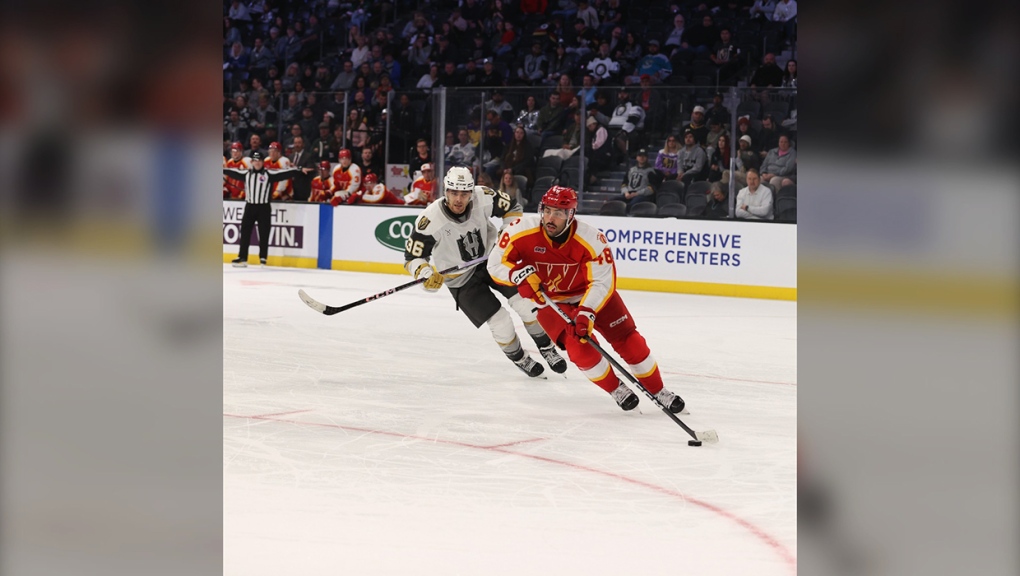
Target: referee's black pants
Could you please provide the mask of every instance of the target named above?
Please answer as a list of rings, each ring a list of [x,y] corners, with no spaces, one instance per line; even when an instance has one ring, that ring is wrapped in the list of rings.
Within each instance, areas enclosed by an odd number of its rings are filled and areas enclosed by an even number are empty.
[[[259,259],[266,259],[268,255],[269,239],[271,228],[271,203],[246,203],[241,222],[239,258],[246,261],[248,256],[253,226],[258,223],[259,249]]]

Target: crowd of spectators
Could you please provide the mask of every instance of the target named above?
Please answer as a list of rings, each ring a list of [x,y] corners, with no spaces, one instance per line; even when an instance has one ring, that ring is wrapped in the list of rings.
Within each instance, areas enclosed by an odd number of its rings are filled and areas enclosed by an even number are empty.
[[[390,162],[422,165],[433,158],[418,157],[422,142],[430,142],[435,115],[427,92],[436,87],[486,89],[489,96],[481,106],[450,106],[442,155],[446,166],[465,165],[530,202],[543,158],[557,155],[564,167],[584,149],[586,182],[564,180],[579,189],[597,184],[599,173],[651,168],[642,197],[652,196],[668,180],[678,180],[688,189],[696,182],[728,184],[731,164],[737,184],[746,187],[748,171],[755,170],[764,185],[777,188],[796,181],[796,0],[630,0],[383,0],[234,0],[224,3],[224,157],[232,142],[243,142],[246,155],[279,141],[283,156],[292,157],[297,141],[314,162],[336,162],[341,148],[350,149],[355,160],[371,159],[380,174],[388,138]],[[735,127],[718,91],[740,84],[748,104]],[[731,133],[740,148],[731,156],[728,146]]]

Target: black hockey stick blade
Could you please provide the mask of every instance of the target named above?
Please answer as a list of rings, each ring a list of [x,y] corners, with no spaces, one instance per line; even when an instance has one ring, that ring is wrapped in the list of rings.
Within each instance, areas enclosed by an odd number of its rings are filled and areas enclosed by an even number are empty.
[[[639,380],[635,377],[593,339],[589,338],[587,342],[617,370],[621,373],[664,413],[692,437],[696,440],[709,443],[717,443],[719,439],[716,431],[712,430],[697,432],[692,429],[660,403],[656,397],[646,390]],[[558,315],[569,325],[574,325],[574,321],[553,301],[542,291],[542,296]]]
[[[406,289],[425,282],[426,278],[420,278],[362,299],[339,307],[332,306],[319,302],[300,289],[298,293],[301,300],[312,309],[324,315],[334,315],[338,313]],[[460,270],[469,268],[487,260],[487,256],[483,256],[473,260],[445,269],[437,273],[444,275]]]

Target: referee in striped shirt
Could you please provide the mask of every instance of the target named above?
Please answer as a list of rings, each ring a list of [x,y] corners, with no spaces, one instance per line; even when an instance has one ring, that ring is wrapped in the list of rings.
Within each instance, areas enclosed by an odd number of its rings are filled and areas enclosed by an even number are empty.
[[[253,225],[258,224],[260,260],[261,265],[265,266],[267,261],[269,238],[271,227],[271,206],[270,202],[271,188],[273,183],[289,179],[303,170],[293,169],[270,171],[265,168],[263,155],[259,152],[253,152],[251,158],[251,170],[222,169],[224,174],[244,182],[245,198],[246,203],[242,218],[239,257],[231,262],[236,267],[246,267]]]

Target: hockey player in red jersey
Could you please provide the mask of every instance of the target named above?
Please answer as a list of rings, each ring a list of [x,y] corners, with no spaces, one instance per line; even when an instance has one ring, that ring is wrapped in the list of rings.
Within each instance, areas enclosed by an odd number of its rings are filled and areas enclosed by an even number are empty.
[[[538,215],[525,215],[505,228],[489,256],[488,269],[494,280],[505,285],[516,285],[521,295],[539,304],[537,318],[552,340],[567,351],[569,359],[593,382],[612,396],[623,410],[632,410],[639,402],[638,397],[620,381],[607,360],[587,342],[596,329],[623,359],[643,386],[674,414],[684,409],[684,400],[664,387],[658,366],[627,307],[616,289],[616,271],[611,249],[603,233],[595,227],[575,219],[577,195],[572,188],[553,186],[542,197]],[[575,321],[573,326],[567,324],[554,310],[550,309],[542,296],[543,291]]]
[[[311,184],[311,192],[309,202],[316,203],[328,202],[333,198],[334,190],[334,186],[331,175],[331,167],[328,161],[322,160],[318,165],[318,176],[312,179]]]
[[[334,183],[334,196],[331,202],[332,206],[337,206],[342,202],[346,202],[351,195],[358,191],[361,187],[362,175],[360,167],[352,162],[352,155],[349,149],[344,148],[339,151],[338,156],[339,163],[333,170],[332,178]]]
[[[421,166],[422,176],[418,178],[410,185],[410,189],[404,198],[404,202],[408,205],[417,205],[426,206],[432,203],[435,198],[435,183],[433,167],[431,163],[426,163]]]
[[[348,204],[366,204],[389,205],[404,205],[403,199],[388,190],[385,185],[378,182],[378,176],[372,173],[365,176],[362,188],[349,196],[346,202]]]
[[[222,167],[237,170],[247,170],[252,167],[248,159],[243,157],[243,145],[239,142],[233,142],[230,147],[230,158],[225,160]],[[245,184],[243,180],[238,180],[225,175],[224,180],[223,195],[225,199],[244,199],[245,195],[244,188]]]

